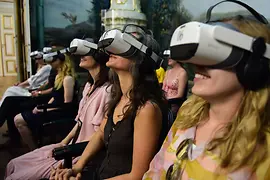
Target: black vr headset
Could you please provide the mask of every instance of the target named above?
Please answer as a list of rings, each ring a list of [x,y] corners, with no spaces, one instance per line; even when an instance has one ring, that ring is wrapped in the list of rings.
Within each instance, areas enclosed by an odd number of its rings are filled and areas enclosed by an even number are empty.
[[[253,90],[257,90],[269,84],[270,74],[269,66],[270,56],[270,45],[265,42],[264,38],[260,37],[255,38],[242,33],[231,24],[216,21],[210,22],[212,9],[223,2],[231,2],[236,3],[244,7],[256,18],[259,23],[268,24],[266,18],[261,15],[248,5],[240,1],[234,0],[226,0],[218,3],[208,9],[207,14],[207,19],[206,23],[195,22],[195,21],[184,24],[180,26],[175,30],[171,39],[170,46],[171,58],[177,61],[221,69],[234,69],[240,82],[246,89]]]

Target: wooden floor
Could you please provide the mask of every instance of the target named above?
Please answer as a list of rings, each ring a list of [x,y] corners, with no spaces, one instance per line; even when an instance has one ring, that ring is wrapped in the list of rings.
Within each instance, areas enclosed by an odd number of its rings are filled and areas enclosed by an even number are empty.
[[[17,77],[15,76],[11,76],[9,77],[0,77],[0,98],[1,98],[3,94],[8,87],[13,85],[13,84],[17,82]]]
[[[3,179],[5,171],[6,164],[8,163],[11,158],[15,158],[14,157],[9,151],[11,150],[0,150],[0,179]],[[0,99],[7,88],[11,86],[15,83],[17,82],[17,77],[0,77]],[[6,132],[7,128],[6,123],[1,127],[0,128],[0,144],[2,144],[8,140],[7,138],[2,137],[2,133]]]

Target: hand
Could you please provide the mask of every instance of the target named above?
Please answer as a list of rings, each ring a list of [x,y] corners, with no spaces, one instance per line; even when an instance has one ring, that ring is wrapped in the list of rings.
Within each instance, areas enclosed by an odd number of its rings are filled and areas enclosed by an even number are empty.
[[[31,93],[32,97],[36,97],[39,96],[39,91],[32,91]]]
[[[57,146],[53,147],[56,148],[62,147],[68,145],[62,142],[64,141],[61,142],[55,145]],[[53,150],[48,153],[47,158],[52,158]]]
[[[32,114],[36,114],[42,112],[44,111],[41,109],[37,109],[37,107],[35,107],[32,112],[34,113]]]
[[[61,179],[68,180],[80,180],[81,178],[81,173],[76,170],[76,167],[75,167],[71,169],[63,169],[63,167],[62,163],[56,168],[58,169],[56,169],[52,167],[51,173],[50,176],[50,180],[56,180],[60,179],[63,180]]]
[[[18,82],[13,85],[16,86],[17,86],[21,83],[19,82]]]
[[[51,169],[50,178],[48,179],[53,180],[55,180],[57,178],[55,177],[57,172],[59,173],[63,168],[63,166],[61,162],[56,169],[52,166]]]

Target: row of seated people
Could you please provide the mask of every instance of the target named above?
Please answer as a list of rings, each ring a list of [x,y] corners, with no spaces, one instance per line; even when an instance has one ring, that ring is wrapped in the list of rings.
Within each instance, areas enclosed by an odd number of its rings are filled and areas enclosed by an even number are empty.
[[[133,151],[133,147],[137,147],[137,151],[142,153],[147,149],[151,150],[145,154],[149,162],[160,147],[167,133],[167,117],[168,110],[165,98],[157,80],[154,63],[144,56],[139,52],[131,59],[110,55],[100,51],[91,52],[91,53],[81,57],[80,67],[87,69],[91,78],[85,87],[76,120],[82,121],[81,131],[75,143],[87,141],[91,138],[96,144],[97,151],[102,149],[104,140],[106,142],[107,152],[105,157],[103,152],[98,158],[96,168],[104,161],[101,175],[95,170],[95,175],[105,178],[130,172],[134,161],[132,157]],[[49,178],[52,166],[56,168],[63,161],[56,161],[52,156],[52,150],[69,144],[74,137],[78,127],[78,123],[67,136],[64,140],[59,143],[40,148],[15,159],[11,160],[7,166],[6,179],[32,179]],[[152,48],[158,55],[159,47],[156,41],[149,35],[147,38],[147,45]],[[144,139],[148,137],[144,148],[140,149],[141,139]],[[109,83],[109,68],[113,70],[111,76],[113,79]],[[18,114],[15,118],[15,124],[23,116]],[[128,70],[131,68],[135,68],[133,74]],[[79,158],[73,159],[73,165],[77,162]],[[24,137],[26,143],[34,140],[25,139],[25,133]],[[122,167],[123,163],[129,164],[124,168]],[[37,124],[40,118],[33,120]],[[31,127],[28,122],[23,125]],[[121,153],[122,159],[118,159]],[[111,161],[116,163],[108,163]]]
[[[20,140],[20,135],[31,150],[35,149],[37,145],[36,141],[33,139],[31,131],[35,132],[41,124],[50,120],[68,117],[75,117],[77,109],[76,105],[77,91],[74,69],[71,60],[63,54],[58,54],[50,64],[44,64],[44,60],[40,56],[35,57],[36,61],[42,61],[45,67],[51,67],[49,77],[46,72],[47,81],[44,86],[44,90],[41,91],[42,87],[31,92],[30,96],[24,96],[18,93],[10,94],[10,89],[14,89],[15,86],[8,88],[5,94],[9,94],[3,97],[3,102],[0,108],[0,113],[1,127],[7,119],[8,126],[10,139],[7,143],[1,145],[1,148],[16,146],[18,147]],[[33,76],[31,76],[26,82],[32,82],[33,85],[45,76],[41,73],[43,67]],[[43,113],[43,109],[38,109],[36,106],[40,104],[49,104],[53,107],[46,109],[47,113]],[[35,79],[35,81],[30,81],[29,79]],[[65,103],[65,106],[59,106]],[[36,119],[43,119],[41,120]]]
[[[18,144],[19,136],[18,132],[15,127],[14,122],[14,117],[21,112],[28,109],[32,109],[38,104],[42,104],[48,102],[51,97],[51,93],[53,89],[55,77],[57,72],[53,66],[53,64],[48,64],[44,62],[42,53],[39,52],[30,58],[34,60],[37,65],[37,73],[33,75],[25,81],[20,83],[17,83],[13,86],[8,88],[5,92],[1,100],[0,107],[0,128],[7,121],[9,131],[3,134],[3,136],[9,136],[11,140],[6,143],[0,145],[0,148],[9,147],[10,145],[14,145]]]
[[[270,159],[269,152],[269,101],[270,97],[269,82],[269,62],[261,68],[267,68],[267,81],[261,81],[260,85],[243,81],[243,76],[239,77],[237,73],[246,67],[241,63],[248,63],[241,59],[235,70],[215,69],[200,65],[196,65],[196,81],[192,89],[193,94],[180,108],[176,121],[170,130],[166,139],[167,131],[168,110],[166,100],[156,76],[153,58],[160,53],[158,44],[150,35],[146,34],[142,36],[132,36],[130,44],[135,41],[132,56],[116,55],[114,51],[117,47],[109,48],[104,51],[97,49],[82,56],[80,66],[88,69],[93,81],[87,84],[80,105],[76,120],[82,124],[78,123],[70,133],[62,142],[40,148],[10,161],[7,166],[6,173],[6,179],[89,179],[108,179],[112,180],[125,179],[139,179],[152,180],[165,179],[169,180],[180,179],[235,179],[239,180],[252,179],[269,179]],[[263,44],[270,41],[270,31],[268,27],[255,21],[246,19],[231,19],[217,25],[229,29],[231,33],[237,31],[257,38],[257,28],[264,32],[260,34],[264,39]],[[54,159],[52,154],[59,148],[71,143],[73,137],[77,143],[87,141],[86,146],[81,156],[72,160],[73,166],[67,168],[63,162]],[[98,82],[109,73],[102,75],[102,68],[110,68],[110,80],[104,81],[102,85],[97,87]],[[153,51],[143,51],[145,45]],[[77,138],[77,127],[81,127],[81,130]],[[103,61],[99,60],[101,53]],[[142,43],[138,49],[138,42]],[[106,45],[103,41],[100,46]],[[260,52],[262,57],[265,52]],[[252,49],[258,53],[258,49]]]

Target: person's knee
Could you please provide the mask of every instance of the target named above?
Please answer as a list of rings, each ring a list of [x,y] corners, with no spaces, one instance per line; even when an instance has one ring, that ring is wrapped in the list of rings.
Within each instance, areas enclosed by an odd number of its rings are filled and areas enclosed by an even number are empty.
[[[15,126],[18,128],[22,126],[23,126],[27,125],[22,116],[20,115],[22,114],[19,114],[15,116],[14,121]]]
[[[10,93],[14,91],[14,86],[10,86],[12,87],[7,88],[5,92],[6,93]]]

